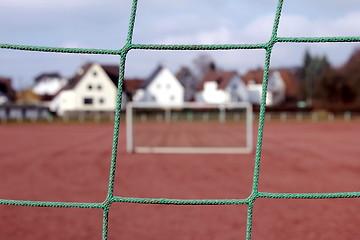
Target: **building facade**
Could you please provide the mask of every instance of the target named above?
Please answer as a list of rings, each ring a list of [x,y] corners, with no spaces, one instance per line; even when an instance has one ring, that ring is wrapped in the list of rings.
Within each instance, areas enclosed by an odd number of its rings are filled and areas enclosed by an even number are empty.
[[[148,102],[155,103],[159,105],[180,105],[184,103],[184,88],[180,82],[168,68],[161,66],[160,65],[136,92],[133,98],[133,102]]]
[[[114,111],[116,106],[117,84],[118,66],[106,66],[93,63],[91,64],[87,64],[78,69],[78,70],[74,77],[70,79],[67,85],[60,91],[58,93],[49,105],[50,110],[61,116],[69,112],[81,112],[85,111],[89,112],[100,111],[107,112]]]

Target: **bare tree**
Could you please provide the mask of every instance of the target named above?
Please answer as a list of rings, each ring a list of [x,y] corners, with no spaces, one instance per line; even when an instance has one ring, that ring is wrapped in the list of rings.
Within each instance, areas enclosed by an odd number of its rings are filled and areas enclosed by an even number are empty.
[[[200,79],[208,72],[214,70],[216,70],[216,66],[215,62],[212,57],[208,54],[202,54],[200,55],[194,59],[194,73],[195,73],[197,78]]]

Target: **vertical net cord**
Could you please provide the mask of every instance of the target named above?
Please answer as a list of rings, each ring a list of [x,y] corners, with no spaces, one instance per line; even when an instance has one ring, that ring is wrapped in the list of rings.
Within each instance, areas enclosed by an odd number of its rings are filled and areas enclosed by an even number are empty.
[[[106,199],[103,204],[103,222],[102,239],[107,240],[108,236],[109,214],[110,208],[113,201],[114,183],[116,169],[116,165],[118,145],[119,131],[121,116],[122,94],[123,85],[124,81],[125,69],[126,56],[129,50],[130,50],[129,46],[131,45],[132,40],[135,21],[137,6],[137,0],[133,0],[127,38],[125,46],[121,49],[120,60],[119,72],[118,85],[117,97],[115,115],[114,123],[113,140],[111,161],[109,179],[108,187],[108,191]]]
[[[259,192],[258,189],[260,169],[261,157],[263,137],[264,125],[265,116],[266,108],[266,103],[268,80],[272,50],[277,40],[277,35],[281,14],[283,4],[283,0],[279,0],[278,3],[275,18],[273,25],[272,34],[270,40],[267,44],[266,51],[264,69],[262,87],[262,94],[260,106],[258,133],[256,151],[254,169],[252,192],[249,198],[248,210],[247,213],[246,236],[246,240],[251,240],[252,234],[253,214],[253,210],[255,201],[258,197]]]
[[[103,207],[103,217],[102,234],[102,240],[107,240],[108,238],[108,234],[109,214],[110,206],[111,202],[110,204]]]
[[[128,32],[126,45],[128,45],[132,44],[133,35],[135,22],[137,7],[138,2],[137,0],[133,0],[131,14],[129,23],[129,27]]]

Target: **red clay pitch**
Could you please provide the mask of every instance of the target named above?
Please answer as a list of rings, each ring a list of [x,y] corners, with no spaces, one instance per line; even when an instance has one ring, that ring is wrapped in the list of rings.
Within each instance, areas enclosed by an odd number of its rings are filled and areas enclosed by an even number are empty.
[[[106,196],[112,141],[112,125],[99,124],[69,125],[4,125],[0,126],[0,199],[89,202],[102,202]],[[335,192],[360,191],[359,135],[360,125],[356,123],[278,123],[266,122],[265,126],[259,188],[263,192]],[[254,154],[246,155],[136,154],[125,153],[125,130],[123,125],[120,129],[120,138],[115,187],[115,196],[196,199],[219,198],[245,198],[250,194],[253,174]],[[222,240],[245,239],[246,206],[168,206],[113,203],[110,211],[109,240],[118,239],[217,239]],[[305,200],[282,200],[258,199],[255,203],[254,211],[253,240],[309,239],[357,239],[360,233],[359,199]],[[101,239],[102,211],[89,209],[64,209],[0,206],[0,240],[71,239]]]

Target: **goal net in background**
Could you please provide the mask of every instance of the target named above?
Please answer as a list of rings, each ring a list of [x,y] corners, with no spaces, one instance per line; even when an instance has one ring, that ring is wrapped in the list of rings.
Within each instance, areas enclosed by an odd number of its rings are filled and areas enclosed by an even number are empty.
[[[216,104],[194,103],[186,103],[176,106],[162,106],[150,103],[137,103],[133,102],[127,104],[126,114],[127,140],[127,152],[150,153],[251,153],[252,149],[252,106],[248,103]]]

